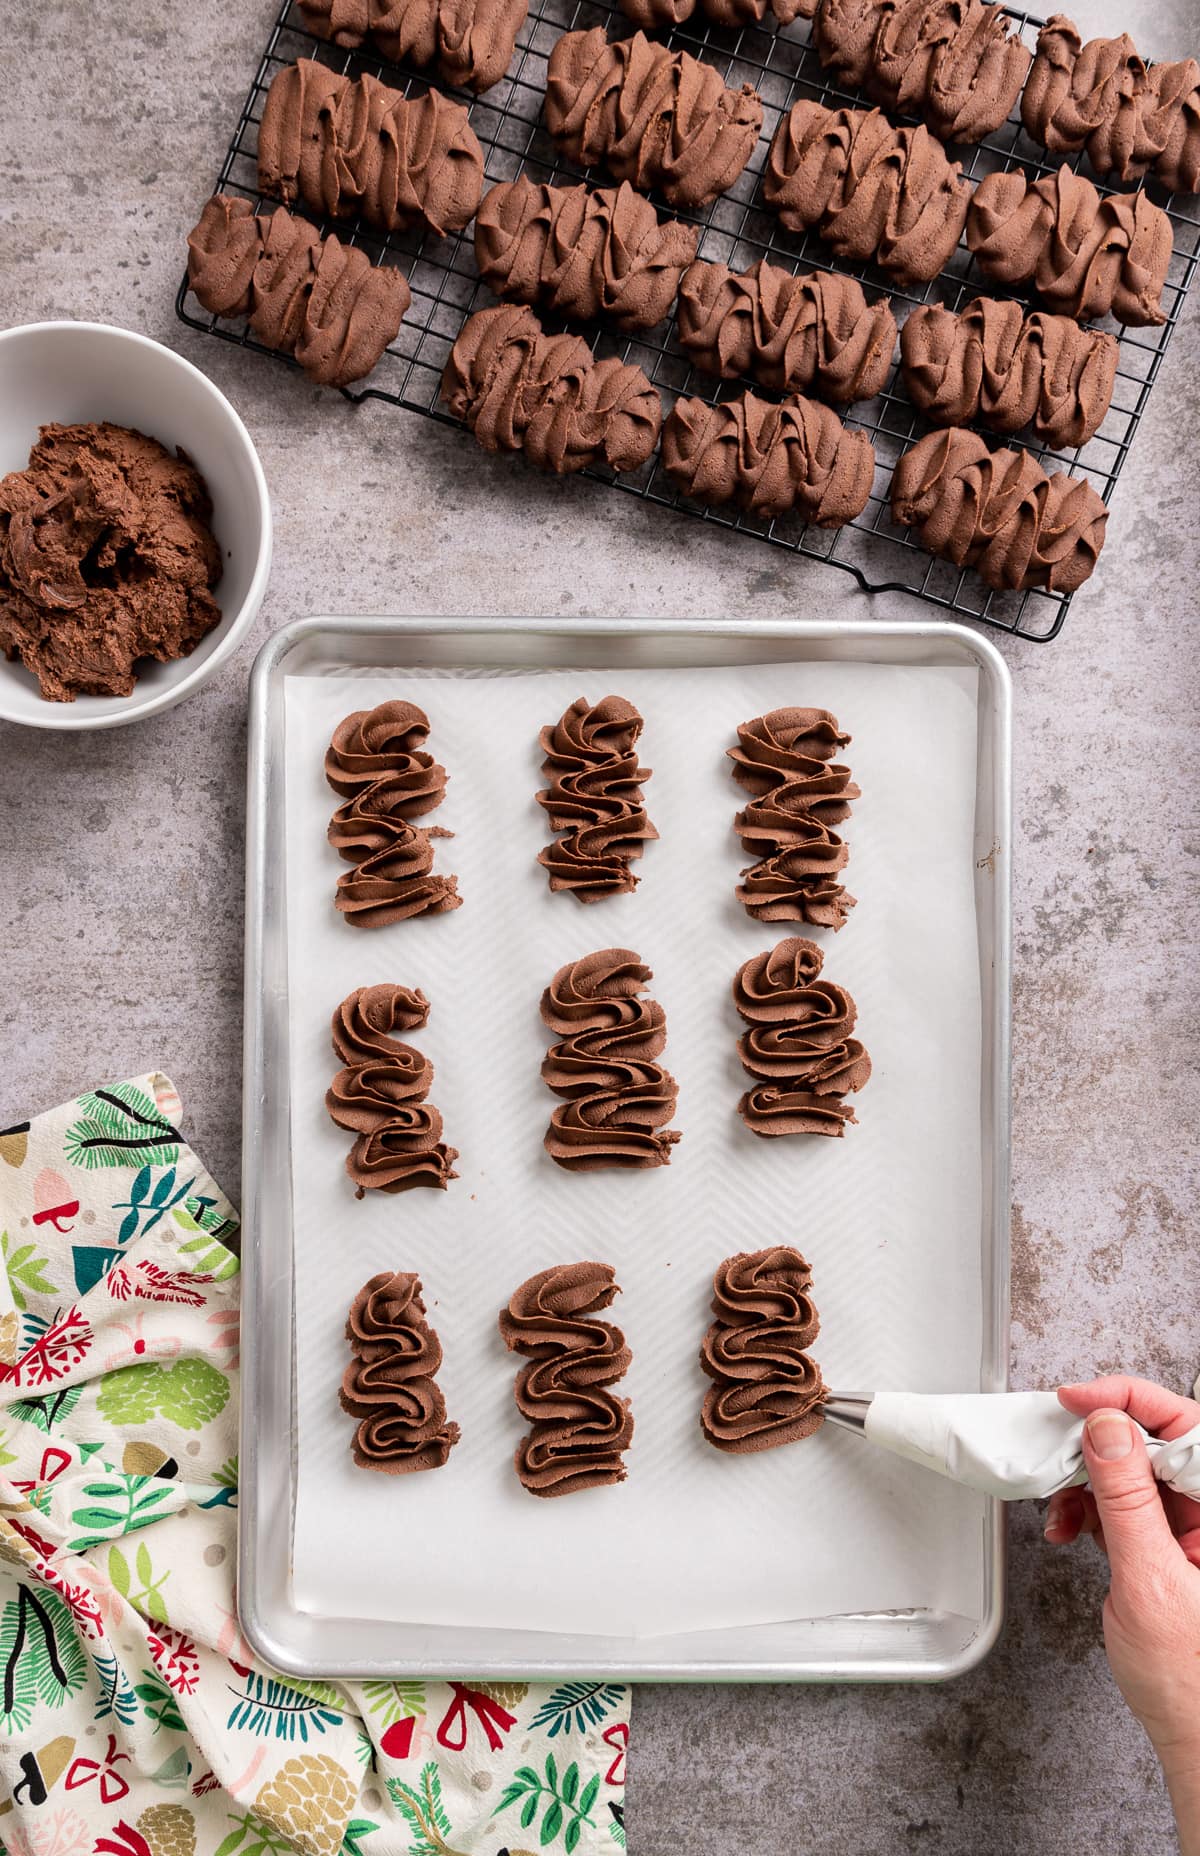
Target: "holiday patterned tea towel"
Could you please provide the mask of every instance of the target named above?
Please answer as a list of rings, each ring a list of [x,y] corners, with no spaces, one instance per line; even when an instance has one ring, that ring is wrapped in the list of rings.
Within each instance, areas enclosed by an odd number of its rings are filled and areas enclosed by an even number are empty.
[[[180,1134],[181,1104],[168,1078],[157,1073],[95,1091],[0,1135],[0,1840],[10,1856],[494,1856],[546,1851],[548,1856],[608,1856],[625,1842],[622,1799],[631,1697],[620,1685],[579,1681],[552,1689],[513,1684],[286,1682],[255,1661],[239,1632],[234,1595],[239,1296],[235,1211]]]

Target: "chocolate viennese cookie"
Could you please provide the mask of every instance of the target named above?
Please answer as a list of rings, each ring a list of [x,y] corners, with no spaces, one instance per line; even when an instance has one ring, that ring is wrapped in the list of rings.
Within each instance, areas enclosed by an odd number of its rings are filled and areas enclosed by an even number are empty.
[[[533,466],[560,475],[602,462],[618,472],[635,470],[647,460],[657,443],[663,417],[659,396],[641,369],[610,356],[596,361],[586,340],[570,334],[547,336],[530,308],[507,304],[474,313],[458,335],[443,373],[441,397],[487,451],[522,451]]]
[[[896,322],[886,298],[869,304],[859,282],[843,273],[817,272],[797,275],[761,259],[741,274],[720,263],[696,261],[683,273],[676,320],[680,343],[694,365],[724,380],[748,375],[770,391],[782,394],[811,392],[838,405],[876,397],[886,382],[896,343]]]
[[[919,117],[941,141],[976,142],[995,132],[1008,118],[1029,70],[1032,56],[1004,8],[983,0],[821,0],[815,11],[813,37],[823,64],[840,78],[892,113]]]
[[[933,278],[944,268],[962,233],[972,192],[959,163],[950,161],[940,143],[922,126],[895,128],[879,110],[828,109],[814,101],[801,98],[781,120],[772,143],[763,180],[763,197],[788,229],[799,232],[815,230],[839,257],[877,264],[906,289]]]
[[[445,1401],[435,1377],[444,1360],[440,1340],[427,1321],[420,1279],[413,1273],[384,1271],[370,1278],[350,1305],[345,1331],[353,1355],[344,1373],[338,1397],[343,1410],[358,1421],[352,1453],[357,1466],[395,1475],[442,1467],[461,1434],[458,1425],[447,1420]]]
[[[981,436],[961,428],[931,432],[901,456],[893,475],[891,497],[893,520],[914,530],[925,549],[958,565],[973,567],[988,585],[1004,591],[1039,587],[1055,593],[1072,593],[1090,577],[1103,546],[1108,510],[1090,482],[1059,472],[1050,476],[1026,450],[990,450]]]
[[[710,202],[735,183],[749,160],[762,126],[762,102],[749,85],[738,91],[727,89],[716,69],[682,51],[673,51],[639,33],[611,43],[599,27],[562,34],[548,59],[545,119],[550,135],[561,152],[584,168],[603,164],[617,180],[627,180],[642,191],[656,190],[674,207],[696,207]]]
[[[1200,64],[1194,58],[1146,64],[1127,34],[1083,42],[1077,26],[1063,14],[1055,14],[1039,32],[1036,55],[1022,99],[1022,121],[1028,135],[1055,156],[1084,149],[1096,173],[1124,182],[1153,174],[1168,190],[1193,193],[1200,189]]]
[[[266,219],[257,218],[248,199],[217,194],[209,200],[188,238],[188,280],[201,307],[218,316],[248,316],[251,331],[264,346],[292,355],[317,385],[345,386],[369,374],[395,336],[412,299],[404,274],[395,268],[373,265],[363,250],[342,244],[333,233],[323,238],[315,226],[279,207]]]
[[[480,275],[495,295],[581,321],[603,318],[624,332],[653,328],[670,313],[682,273],[695,257],[699,231],[676,221],[661,222],[651,203],[624,182],[617,188],[563,187],[536,184],[525,177],[493,187],[484,197],[475,222],[475,253]]]
[[[434,89],[411,99],[366,74],[354,80],[313,61],[301,59],[279,70],[269,88],[258,133],[259,189],[290,204],[298,200],[316,213],[336,218],[361,217],[364,222],[387,232],[422,225],[440,236],[464,228],[476,211],[483,186],[483,154],[465,108]]]
[[[1042,442],[1062,449],[1081,446],[1100,428],[1110,407],[1120,352],[1115,335],[1081,326],[1071,318],[1038,311],[1026,314],[1018,302],[979,297],[956,313],[937,303],[913,308],[901,332],[901,371],[909,395],[926,417],[940,425],[965,425],[975,420],[1000,433],[1016,432],[1028,426]]]
[[[528,14],[528,0],[297,0],[302,23],[313,35],[350,49],[370,44],[391,62],[436,68],[447,83],[481,92],[496,84],[505,74],[514,53],[516,37]]]
[[[738,1104],[742,1118],[753,1134],[766,1138],[803,1134],[842,1137],[845,1125],[858,1119],[846,1097],[867,1084],[872,1064],[862,1044],[852,1036],[858,1012],[847,990],[821,977],[824,957],[813,941],[794,936],[743,963],[733,981],[733,1004],[748,1027],[738,1044],[742,1065],[754,1082]]]
[[[1091,320],[1111,313],[1119,322],[1132,326],[1159,325],[1166,320],[1161,300],[1172,254],[1173,231],[1169,217],[1142,192],[1101,196],[1091,182],[1065,165],[1033,182],[1022,170],[986,174],[972,198],[966,224],[967,243],[983,276],[1005,286],[1032,284],[1049,308],[1080,320]]]
[[[775,404],[748,392],[714,406],[698,398],[679,398],[663,426],[662,466],[684,495],[709,505],[734,504],[765,519],[794,511],[821,528],[841,526],[862,512],[870,494],[874,473],[874,449],[865,431],[849,431],[829,406],[797,396]]]

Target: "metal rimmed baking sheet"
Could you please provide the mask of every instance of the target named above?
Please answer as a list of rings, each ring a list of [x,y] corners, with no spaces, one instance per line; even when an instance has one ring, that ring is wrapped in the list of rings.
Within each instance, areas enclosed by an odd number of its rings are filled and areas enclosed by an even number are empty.
[[[396,1607],[350,1600],[345,1609],[360,1615],[336,1617],[337,1604],[312,1583],[311,1566],[292,1556],[286,1517],[292,1515],[314,1459],[302,1432],[299,1450],[293,1450],[299,1401],[292,1348],[298,1336],[302,1366],[311,1359],[312,1322],[322,1323],[319,1345],[338,1341],[345,1300],[344,1273],[362,1267],[358,1279],[386,1263],[419,1267],[436,1282],[445,1248],[429,1240],[435,1214],[422,1209],[418,1228],[411,1203],[425,1194],[390,1202],[387,1230],[396,1232],[394,1249],[412,1251],[412,1265],[394,1253],[384,1256],[346,1189],[344,1210],[334,1201],[326,1250],[315,1250],[306,1223],[325,1178],[303,1173],[313,1153],[338,1187],[338,1142],[325,1152],[308,1086],[298,1092],[294,1079],[303,1073],[300,1042],[310,1037],[323,1043],[330,1008],[350,985],[383,976],[381,958],[392,976],[423,984],[423,975],[389,969],[417,965],[416,940],[399,930],[366,939],[343,926],[347,960],[335,950],[328,972],[306,968],[296,922],[297,882],[306,848],[289,841],[288,787],[306,782],[311,764],[319,782],[321,741],[299,740],[288,693],[318,693],[332,714],[361,704],[353,677],[370,667],[385,673],[374,683],[380,700],[405,677],[430,679],[420,697],[437,717],[436,691],[467,685],[498,714],[502,689],[497,680],[531,689],[540,672],[547,691],[573,687],[580,670],[591,670],[620,688],[648,677],[683,693],[701,672],[727,687],[730,731],[747,687],[774,689],[777,672],[752,666],[781,666],[777,677],[792,688],[802,681],[806,700],[818,701],[818,686],[867,688],[867,666],[888,667],[895,689],[920,689],[920,674],[937,667],[975,690],[974,785],[960,875],[973,891],[978,974],[975,1072],[971,1085],[979,1099],[977,1206],[957,1231],[921,1232],[919,1186],[904,1198],[904,1245],[955,1244],[957,1251],[943,1253],[972,1288],[967,1354],[957,1330],[945,1350],[958,1380],[971,1363],[971,1383],[1000,1384],[1004,1373],[1006,1153],[1007,969],[1007,684],[995,654],[975,636],[934,627],[842,627],[835,631],[804,625],[665,625],[647,628],[613,621],[567,626],[549,622],[409,621],[309,621],[272,641],[255,674],[252,745],[247,1042],[247,1328],[251,1337],[246,1382],[241,1602],[246,1632],[266,1657],[287,1668],[358,1674],[420,1670],[439,1673],[609,1673],[663,1678],[944,1675],[982,1652],[999,1621],[1000,1519],[987,1505],[954,1491],[942,1523],[953,1608],[927,1603],[908,1606],[894,1589],[869,1615],[757,1621],[743,1609],[734,1627],[672,1628],[669,1637],[608,1607],[617,1624],[597,1629],[597,1606],[581,1601],[578,1627],[560,1609],[553,1630],[531,1630],[529,1615],[513,1608],[503,1586],[503,1552],[498,1555],[494,1627],[464,1601],[463,1624],[444,1605],[425,1616],[395,1616]],[[567,897],[553,902],[555,924],[570,922],[580,951],[610,942],[635,945],[656,968],[661,952],[665,985],[681,998],[667,947],[659,948],[635,897],[631,912],[582,911]],[[695,1300],[697,1321],[703,1308],[703,1282],[720,1256],[746,1242],[725,1243],[725,1227],[706,1229],[694,1189],[683,1199],[684,1170],[680,1168],[680,1202],[689,1205],[689,1229],[674,1232],[668,1262],[676,1271],[670,1294]],[[471,761],[444,705],[447,761],[460,780],[456,815],[445,815],[463,834],[454,846],[466,873],[471,870]],[[887,1195],[866,1163],[868,1145],[863,1144],[863,1190],[855,1196],[852,1171],[845,1172],[852,1243],[864,1243],[864,1220],[888,1221]],[[466,1508],[460,1510],[484,1535],[498,1524],[493,1490],[477,1467],[458,1487]],[[449,1057],[435,1093],[462,1124],[469,1111],[461,1061],[453,1058],[453,1038],[442,1053]],[[422,1511],[401,1486],[390,1485],[381,1521],[400,1544],[406,1516],[419,1518]],[[311,869],[318,874],[310,906],[332,917],[327,894],[336,868],[321,845]],[[677,1045],[686,1102],[689,1082],[700,1068],[700,1046],[681,1020]],[[852,926],[829,943],[829,970],[853,983]],[[646,1334],[651,1290],[646,1283],[620,1314],[628,1332]],[[494,1259],[497,1284],[516,1285],[528,1259],[514,1235],[511,1255]],[[841,1475],[887,1484],[887,1473],[859,1457],[841,1458]],[[477,890],[454,921],[463,923],[474,900],[477,923],[486,926],[488,908],[503,914],[506,899],[498,893],[482,900]],[[772,931],[742,922],[745,954],[778,938]],[[826,1358],[842,1365],[852,1356],[834,1337],[850,1325],[843,1316],[826,1343]],[[702,995],[714,995],[716,975],[703,976],[704,946],[697,949],[697,985]],[[456,1309],[448,1306],[436,1319],[448,1344],[455,1335]],[[722,834],[732,813],[734,791],[730,783],[720,787]],[[699,1155],[703,1117],[695,1100],[690,1110],[694,1153]],[[935,1254],[909,1249],[915,1263],[939,1280]],[[885,928],[878,909],[863,915],[862,939]],[[511,1370],[501,1359],[490,1362],[494,1386],[510,1382]],[[447,1020],[459,1009],[445,994],[426,985]],[[467,1177],[462,1186],[478,1193],[486,1213],[489,1181]],[[803,1553],[797,1546],[797,1611],[805,1602]],[[489,1227],[503,1254],[507,1221],[492,1215]],[[891,1497],[901,1510],[916,1513],[911,1491],[897,1490]],[[836,1156],[846,1169],[854,1167],[853,1135]],[[846,1264],[830,1251],[824,1264],[829,1281]],[[830,1439],[828,1450],[856,1451],[857,1439]],[[523,909],[534,907],[524,889],[507,900]],[[804,1477],[782,1466],[778,1475],[796,1478],[797,1498],[802,1497]],[[962,1087],[964,1076],[949,1066],[945,1086]],[[342,1590],[355,1588],[354,1569],[343,1567]],[[459,1402],[468,1396],[465,1379],[455,1380],[448,1364]],[[863,1267],[862,1295],[872,1295],[871,1271]],[[520,995],[533,990],[533,967],[517,989]],[[629,1252],[618,1268],[636,1273],[636,1258]],[[795,1174],[802,1188],[814,1162],[808,1161]],[[728,987],[727,957],[721,954],[721,991]],[[682,1387],[679,1397],[698,1400],[700,1388]],[[547,1100],[532,1138],[536,1146],[549,1104]],[[653,1461],[653,1424],[642,1461]],[[419,1581],[421,1555],[414,1552],[411,1578]],[[495,1341],[481,1329],[477,1343],[482,1351]],[[936,1535],[925,1544],[932,1559],[940,1548]],[[883,784],[877,763],[871,769],[877,792]],[[886,1287],[885,1269],[874,1285],[876,1296]],[[644,1385],[638,1403],[654,1409]],[[536,996],[526,1002],[536,1028]],[[483,1423],[481,1406],[471,1433],[477,1436]],[[428,1595],[423,1589],[412,1610],[417,1614]],[[531,803],[531,793],[520,792],[512,802]],[[736,1024],[722,1028],[732,1047]],[[864,1305],[877,1322],[881,1312],[868,1301]],[[320,1482],[327,1487],[330,1464],[324,1463]],[[537,755],[529,743],[530,769],[535,772]],[[301,893],[307,910],[310,874]],[[734,1494],[734,1484],[722,1483],[722,1494]],[[879,1617],[884,1602],[896,1616]],[[464,1440],[461,1470],[470,1460]],[[863,865],[869,862],[864,826]],[[806,668],[826,660],[827,671]],[[370,1590],[365,1569],[359,1589]],[[876,1106],[887,1100],[881,1083]]]

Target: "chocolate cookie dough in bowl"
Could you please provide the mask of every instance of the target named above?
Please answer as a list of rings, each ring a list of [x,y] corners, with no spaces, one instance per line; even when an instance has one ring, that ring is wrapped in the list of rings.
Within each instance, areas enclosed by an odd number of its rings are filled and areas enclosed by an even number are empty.
[[[147,337],[104,324],[53,321],[0,331],[0,718],[33,726],[74,729],[116,726],[164,710],[200,685],[235,649],[258,613],[271,561],[271,517],[265,478],[247,431],[229,402],[193,365]]]

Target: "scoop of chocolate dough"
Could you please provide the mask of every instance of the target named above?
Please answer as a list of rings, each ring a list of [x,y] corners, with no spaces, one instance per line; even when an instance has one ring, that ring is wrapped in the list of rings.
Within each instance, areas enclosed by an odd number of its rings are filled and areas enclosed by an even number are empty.
[[[210,528],[211,502],[203,479],[183,453],[173,456],[158,441],[135,430],[107,423],[43,426],[26,468],[0,480],[0,648],[37,676],[43,698],[71,702],[78,694],[129,695],[136,685],[135,663],[144,657],[169,662],[189,654],[222,616],[211,594],[221,575],[220,551]]]

